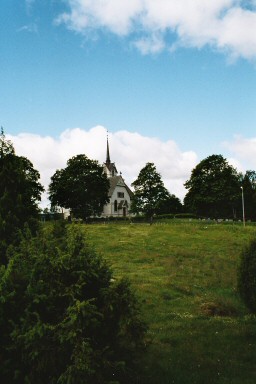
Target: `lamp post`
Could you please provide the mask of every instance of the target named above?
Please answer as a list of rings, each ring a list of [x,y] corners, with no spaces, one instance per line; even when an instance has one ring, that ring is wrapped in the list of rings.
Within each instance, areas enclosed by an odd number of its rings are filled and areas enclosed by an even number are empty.
[[[242,205],[243,219],[243,224],[245,228],[245,214],[244,203],[244,199],[243,186],[241,186],[242,196]]]

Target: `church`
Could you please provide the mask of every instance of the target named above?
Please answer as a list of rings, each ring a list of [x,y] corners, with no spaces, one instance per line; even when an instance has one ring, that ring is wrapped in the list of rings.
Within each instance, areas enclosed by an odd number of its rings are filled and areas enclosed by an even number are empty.
[[[109,193],[108,194],[109,198],[109,202],[104,206],[103,211],[101,217],[125,217],[130,214],[130,210],[133,193],[130,189],[126,184],[120,172],[119,176],[116,168],[115,163],[111,162],[110,158],[109,143],[107,137],[107,146],[106,161],[103,165],[104,171],[109,179],[110,185]]]
[[[122,173],[118,174],[115,163],[111,162],[110,158],[109,143],[107,137],[107,147],[106,160],[103,164],[103,169],[106,175],[109,180],[110,186],[108,194],[109,199],[108,203],[103,206],[103,211],[99,217],[126,217],[131,215],[130,211],[132,198],[133,198],[133,193],[130,189],[126,184],[121,174]],[[58,212],[63,214],[64,219],[70,219],[70,210],[58,207]]]

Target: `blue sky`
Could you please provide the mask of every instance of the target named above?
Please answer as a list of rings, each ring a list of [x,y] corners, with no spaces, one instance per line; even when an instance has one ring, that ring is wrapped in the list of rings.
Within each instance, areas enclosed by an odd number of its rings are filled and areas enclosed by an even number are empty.
[[[65,160],[79,150],[83,137],[85,151],[88,146],[101,147],[103,152],[87,150],[91,156],[103,162],[105,154],[105,130],[109,129],[113,160],[126,170],[129,183],[136,177],[140,166],[147,161],[155,162],[172,192],[184,197],[183,184],[195,164],[203,158],[214,153],[221,153],[240,169],[256,168],[256,161],[252,160],[256,153],[255,133],[256,113],[256,12],[255,1],[215,0],[214,5],[205,0],[122,0],[1,0],[0,9],[1,92],[0,97],[1,124],[14,142],[19,152],[32,159],[41,172],[46,174],[44,183],[56,166],[65,166]],[[45,160],[34,152],[35,143],[48,154]],[[49,165],[49,139],[52,144],[52,163]],[[67,151],[69,139],[73,152]],[[59,157],[54,159],[54,146]],[[63,140],[68,144],[63,147]]]

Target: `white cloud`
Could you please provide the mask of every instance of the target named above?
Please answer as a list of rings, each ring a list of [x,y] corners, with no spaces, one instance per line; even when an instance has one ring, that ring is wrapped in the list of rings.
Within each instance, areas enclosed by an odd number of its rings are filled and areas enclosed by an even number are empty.
[[[156,54],[161,52],[165,47],[165,45],[163,37],[161,34],[152,34],[154,35],[140,38],[134,42],[134,46],[135,46],[140,50],[142,54],[146,55],[147,54]]]
[[[256,10],[255,1],[231,0],[140,0],[67,0],[71,11],[61,15],[56,19],[57,23],[64,23],[72,30],[82,33],[86,33],[90,30],[105,30],[120,36],[129,36],[137,48],[143,53],[155,53],[165,49],[171,49],[180,45],[200,48],[207,45],[228,53],[233,57],[242,57],[248,59],[256,59]],[[168,42],[168,36],[170,32],[176,40],[171,46]]]
[[[197,163],[198,159],[196,153],[192,151],[182,152],[174,141],[170,140],[164,142],[159,139],[143,136],[137,133],[133,133],[126,131],[120,131],[109,135],[110,152],[111,160],[115,162],[119,172],[121,172],[127,184],[130,185],[137,177],[140,170],[148,162],[153,162],[170,192],[183,199],[185,192],[184,183],[190,176],[191,171]],[[89,158],[98,160],[102,164],[106,158],[106,129],[101,126],[97,126],[87,131],[80,128],[76,128],[64,131],[59,137],[55,139],[49,136],[43,136],[25,133],[14,136],[6,135],[13,143],[15,148],[16,154],[26,156],[33,164],[36,169],[40,172],[42,184],[47,188],[50,182],[50,178],[56,170],[65,167],[68,159],[78,154],[86,154]],[[48,203],[45,193],[42,204],[44,207]]]
[[[223,143],[224,148],[230,151],[230,152],[237,162],[237,168],[244,172],[247,170],[256,170],[256,137],[250,138],[245,138],[241,136],[235,135],[232,141]]]
[[[133,27],[133,20],[143,9],[143,0],[131,0],[127,1],[113,0],[68,0],[70,8],[70,13],[65,13],[59,16],[56,20],[57,23],[65,22],[69,28],[79,32],[84,32],[86,28],[105,28],[119,35],[125,35],[129,33]]]
[[[18,31],[19,32],[23,32],[36,33],[38,32],[38,28],[36,24],[34,22],[33,24],[25,25],[19,28]]]

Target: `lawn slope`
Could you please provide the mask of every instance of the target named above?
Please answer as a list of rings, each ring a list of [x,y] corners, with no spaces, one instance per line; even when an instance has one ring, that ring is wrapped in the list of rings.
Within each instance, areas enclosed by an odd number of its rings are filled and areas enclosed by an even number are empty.
[[[229,224],[213,224],[189,222],[183,223],[173,221],[168,224],[156,223],[152,225],[142,224],[100,224],[84,226],[87,240],[97,251],[103,255],[112,267],[115,277],[127,276],[131,281],[141,300],[144,317],[149,326],[148,337],[149,346],[145,355],[141,357],[141,375],[134,379],[134,383],[149,384],[189,383],[254,384],[256,380],[256,319],[248,314],[236,292],[236,276],[241,250],[256,233],[255,227]]]

